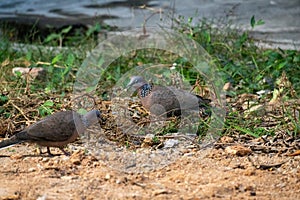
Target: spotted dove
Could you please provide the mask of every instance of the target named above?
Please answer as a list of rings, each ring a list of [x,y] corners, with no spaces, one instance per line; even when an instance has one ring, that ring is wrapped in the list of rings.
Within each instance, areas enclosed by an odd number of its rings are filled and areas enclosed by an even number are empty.
[[[47,147],[47,151],[49,155],[52,155],[50,151],[49,147],[57,147],[62,150],[64,154],[68,155],[67,151],[64,151],[63,147],[70,143],[74,142],[80,134],[83,134],[86,129],[91,125],[96,123],[100,117],[100,111],[96,110],[92,110],[84,115],[81,115],[74,111],[63,111],[55,113],[35,123],[23,130],[17,133],[10,138],[0,142],[0,149],[16,144],[24,142],[35,143],[41,146]]]
[[[142,105],[151,113],[158,116],[163,116],[165,113],[167,117],[174,116],[180,116],[183,111],[192,110],[199,110],[199,108],[206,108],[210,101],[199,96],[183,90],[178,89],[174,87],[160,86],[147,83],[141,76],[132,76],[126,88],[133,87],[138,93],[138,95],[141,100]]]

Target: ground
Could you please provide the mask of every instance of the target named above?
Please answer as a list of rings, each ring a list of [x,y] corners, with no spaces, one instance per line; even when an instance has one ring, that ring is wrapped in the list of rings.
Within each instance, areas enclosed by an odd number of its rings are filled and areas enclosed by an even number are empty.
[[[224,127],[225,134],[208,148],[199,148],[199,143],[188,139],[187,136],[173,133],[169,135],[157,135],[155,141],[152,137],[149,144],[148,138],[150,134],[137,136],[135,129],[131,129],[132,135],[124,134],[123,130],[128,130],[123,121],[116,120],[109,107],[112,103],[102,102],[98,106],[103,113],[103,123],[91,127],[81,139],[69,145],[66,149],[72,155],[66,156],[58,149],[52,148],[53,156],[38,153],[35,144],[24,143],[0,150],[0,196],[2,200],[27,199],[49,200],[54,199],[290,199],[300,199],[300,157],[299,134],[290,134],[296,127],[291,118],[283,117],[285,113],[297,113],[299,109],[299,102],[295,101],[282,104],[265,104],[259,111],[252,109],[257,126],[266,128],[256,130],[270,130],[271,126],[280,127],[274,132],[266,131],[260,136],[253,136],[254,132],[248,131],[241,124],[238,132],[234,129],[228,132],[230,124]],[[133,165],[130,169],[135,169],[135,165],[130,163],[132,150],[142,157],[135,161],[136,170],[130,170],[125,167]],[[244,109],[242,96],[237,103],[233,104],[236,110]],[[166,149],[165,141],[179,141],[178,146],[172,146]],[[120,146],[113,146],[111,141],[120,141]],[[250,112],[241,121],[249,121]],[[172,154],[161,154],[161,152],[176,152]],[[137,130],[142,130],[140,122]],[[116,121],[124,126],[117,126]],[[130,108],[138,106],[133,103]],[[287,112],[289,107],[293,111]],[[129,149],[137,145],[136,149]],[[122,116],[119,111],[117,116]],[[139,112],[145,112],[141,108]],[[231,116],[228,116],[228,124]],[[86,142],[83,138],[89,138]],[[158,155],[170,155],[167,157]],[[100,132],[96,129],[101,127]],[[298,116],[294,118],[299,121]],[[160,125],[155,123],[154,127]]]
[[[99,133],[94,126],[89,131],[83,138],[91,138],[87,141],[80,140],[68,145],[66,150],[70,152],[70,156],[65,155],[57,149],[51,149],[55,156],[36,153],[36,145],[24,143],[0,150],[0,200],[29,199],[47,200],[56,199],[290,199],[300,199],[300,158],[299,117],[300,103],[298,99],[281,103],[280,98],[274,98],[270,101],[251,106],[252,99],[258,99],[255,95],[244,94],[231,103],[233,114],[228,116],[223,129],[224,135],[208,148],[199,148],[199,143],[185,138],[189,135],[161,134],[165,130],[172,130],[168,125],[174,121],[162,121],[153,120],[150,124],[144,110],[139,108],[137,103],[129,104],[129,110],[137,115],[132,115],[133,128],[126,124],[127,118],[122,116],[122,109],[116,110],[119,104],[103,101],[95,101],[97,106],[102,112],[101,129]],[[12,115],[13,119],[0,120],[2,133],[6,133],[9,129],[20,130],[24,127],[19,124],[26,122],[32,110],[38,110],[29,104],[33,99],[28,97],[9,101],[20,114]],[[119,161],[121,165],[128,164],[132,150],[143,157],[134,163],[138,165],[137,170],[118,170],[123,168],[117,166]],[[172,140],[185,141],[176,146],[165,148],[165,142]],[[161,130],[155,137],[148,138],[149,134],[135,134],[143,129],[145,133]],[[170,156],[162,156],[162,152],[176,152]],[[120,146],[111,146],[113,141],[118,141]],[[93,147],[99,151],[92,151],[85,145]],[[157,129],[158,125],[162,125],[165,129]],[[104,139],[98,140],[102,136],[107,138],[106,144]],[[238,111],[242,113],[242,117],[237,115]],[[152,171],[143,170],[144,166]],[[156,167],[149,167],[153,162]],[[121,102],[120,105],[128,105]]]
[[[239,153],[233,152],[225,148],[215,147],[204,150],[192,150],[184,154],[172,163],[160,169],[142,173],[128,173],[110,168],[108,163],[93,156],[80,149],[73,148],[71,156],[66,156],[58,150],[51,149],[57,155],[50,157],[46,154],[40,155],[36,153],[36,146],[31,144],[20,144],[0,151],[1,166],[0,173],[0,193],[1,199],[114,199],[300,199],[300,159],[299,155],[260,153],[252,151]],[[237,148],[246,146],[238,144]]]

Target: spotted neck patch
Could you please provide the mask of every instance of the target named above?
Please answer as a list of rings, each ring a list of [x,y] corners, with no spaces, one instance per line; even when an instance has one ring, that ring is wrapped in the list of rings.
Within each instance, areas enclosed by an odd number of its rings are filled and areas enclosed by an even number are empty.
[[[145,85],[141,86],[139,92],[140,92],[140,96],[143,98],[149,95],[150,94],[152,89],[152,85],[148,84],[143,84]]]

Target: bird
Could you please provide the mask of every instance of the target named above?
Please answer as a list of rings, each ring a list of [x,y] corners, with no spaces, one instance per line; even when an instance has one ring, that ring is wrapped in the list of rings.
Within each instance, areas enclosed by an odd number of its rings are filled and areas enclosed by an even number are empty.
[[[16,144],[25,142],[38,144],[39,146],[43,146],[47,147],[47,154],[54,156],[50,151],[50,147],[56,147],[60,149],[65,155],[70,155],[63,148],[68,144],[75,141],[79,135],[83,134],[88,127],[98,122],[101,116],[101,112],[98,110],[92,110],[83,115],[80,114],[74,111],[69,110],[67,111],[60,111],[48,116],[33,124],[23,130],[18,132],[8,139],[0,141],[0,149],[8,147]]]
[[[178,116],[182,115],[182,112],[186,110],[199,110],[199,108],[207,108],[210,102],[210,100],[184,90],[178,89],[174,87],[168,86],[162,86],[150,84],[141,76],[131,76],[128,84],[127,84],[126,88],[134,88],[137,92],[143,106],[152,114],[157,116],[161,116],[165,115],[168,117],[174,116]]]

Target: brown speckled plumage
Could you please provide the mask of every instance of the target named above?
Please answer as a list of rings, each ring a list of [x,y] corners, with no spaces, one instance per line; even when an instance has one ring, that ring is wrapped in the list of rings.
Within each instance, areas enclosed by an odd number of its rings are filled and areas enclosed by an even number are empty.
[[[192,94],[189,92],[172,87],[159,86],[155,85],[148,84],[142,77],[138,76],[132,76],[128,85],[128,87],[132,87],[136,89],[141,100],[142,105],[149,111],[153,114],[160,116],[165,114],[168,116],[173,116],[173,115],[177,116],[181,115],[183,110],[198,110],[202,107],[207,107],[210,101],[201,97],[197,95]]]
[[[88,126],[97,122],[100,116],[100,112],[97,110],[93,110],[84,115],[80,115],[74,111],[64,111],[55,113],[52,115],[48,116],[41,120],[33,124],[22,131],[17,133],[10,138],[0,142],[0,149],[5,147],[24,142],[35,143],[41,146],[46,146],[49,154],[51,154],[49,147],[57,147],[61,149],[65,153],[66,153],[63,149],[64,146],[70,143],[75,141],[79,135],[84,133]]]

